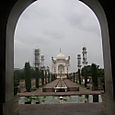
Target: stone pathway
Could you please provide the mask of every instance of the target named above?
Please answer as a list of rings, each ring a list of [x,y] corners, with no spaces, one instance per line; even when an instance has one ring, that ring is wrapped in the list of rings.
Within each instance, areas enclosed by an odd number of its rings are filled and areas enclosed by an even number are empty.
[[[47,84],[47,85],[44,86],[44,88],[53,88],[58,84],[59,80],[60,79],[56,79],[56,80],[52,82]]]
[[[74,83],[71,81],[67,79],[64,80],[64,81],[68,88],[69,87],[79,87],[79,91],[75,91],[61,92],[44,92],[43,93],[42,88],[39,88],[38,90],[31,92],[18,93],[17,95],[20,96],[51,96],[56,95],[56,96],[60,95],[64,96],[62,95],[88,95],[101,94],[101,92],[99,91],[91,91],[85,88],[81,87],[82,86],[75,84],[77,83]],[[52,88],[58,83],[59,79],[56,79],[56,80],[44,86],[44,87],[51,88]]]

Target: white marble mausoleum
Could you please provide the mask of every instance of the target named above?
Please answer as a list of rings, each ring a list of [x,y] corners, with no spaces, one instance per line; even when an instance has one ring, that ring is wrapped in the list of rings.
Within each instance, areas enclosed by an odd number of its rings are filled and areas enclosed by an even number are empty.
[[[61,48],[59,54],[56,55],[58,56],[54,57],[56,58],[52,57],[52,73],[57,75],[57,78],[67,78],[67,74],[71,73],[70,72],[70,56],[66,57],[65,56],[61,51]]]

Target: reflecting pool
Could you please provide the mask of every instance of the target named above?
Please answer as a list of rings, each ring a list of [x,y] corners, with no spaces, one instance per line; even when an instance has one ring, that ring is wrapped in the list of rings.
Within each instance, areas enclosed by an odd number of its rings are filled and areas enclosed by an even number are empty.
[[[17,103],[22,104],[53,104],[68,103],[94,103],[94,97],[92,96],[94,95],[74,95],[70,96],[37,96],[25,97],[21,97],[19,98],[19,102]],[[101,95],[97,95],[97,101],[95,101],[96,102],[102,103],[100,102],[102,102],[102,98]]]

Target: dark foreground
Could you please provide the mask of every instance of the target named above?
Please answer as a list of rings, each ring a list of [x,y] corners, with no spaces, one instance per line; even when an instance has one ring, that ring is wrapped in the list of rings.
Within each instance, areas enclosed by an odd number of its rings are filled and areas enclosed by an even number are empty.
[[[27,104],[29,105],[19,105],[20,109],[19,107],[20,114],[18,115],[105,115],[102,111],[102,104],[97,103],[89,104],[85,103],[87,104],[45,104],[35,105],[29,104],[31,105]]]

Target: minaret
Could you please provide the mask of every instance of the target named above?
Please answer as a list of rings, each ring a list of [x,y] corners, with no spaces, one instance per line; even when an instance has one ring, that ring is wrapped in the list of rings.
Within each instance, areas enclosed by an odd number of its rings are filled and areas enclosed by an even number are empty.
[[[87,66],[88,62],[87,61],[87,54],[86,47],[83,47],[82,51],[83,49],[82,55],[83,53],[83,62],[84,66]]]
[[[79,54],[77,55],[78,63],[78,72],[79,84],[81,84],[81,55]]]
[[[67,74],[70,73],[70,56],[68,56],[68,60],[67,69]]]
[[[41,68],[44,68],[44,55],[41,55]]]
[[[39,49],[35,49],[34,53],[35,57],[35,68],[40,68],[40,50]]]
[[[81,55],[79,54],[77,55],[78,63],[78,69],[82,70],[81,69]]]

